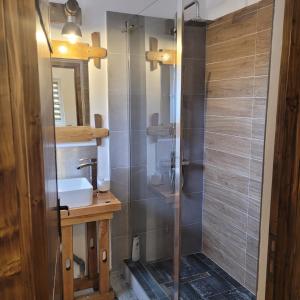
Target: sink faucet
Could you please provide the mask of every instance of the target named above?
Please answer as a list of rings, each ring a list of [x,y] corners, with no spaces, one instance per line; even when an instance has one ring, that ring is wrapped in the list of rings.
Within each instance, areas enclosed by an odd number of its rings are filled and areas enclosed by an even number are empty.
[[[89,159],[81,159],[78,161],[83,162],[76,168],[79,170],[86,167],[91,167],[91,178],[93,189],[93,190],[97,190],[97,160],[96,158],[93,158]]]

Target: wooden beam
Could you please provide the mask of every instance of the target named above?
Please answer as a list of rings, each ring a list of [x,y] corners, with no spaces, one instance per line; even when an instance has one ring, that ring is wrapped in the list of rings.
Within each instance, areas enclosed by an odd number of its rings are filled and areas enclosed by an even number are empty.
[[[88,267],[88,277],[91,281],[92,280],[98,277],[97,268],[97,226],[96,222],[88,222],[87,224],[86,222],[87,237],[86,235],[87,243],[87,251],[88,261],[87,263]],[[95,289],[97,287],[97,283],[92,286]]]
[[[67,227],[62,227],[62,239],[63,243],[62,254],[62,263],[63,281],[64,279],[63,286],[63,290],[64,300],[73,300],[74,298],[74,278],[73,280],[74,274],[73,252],[73,227],[71,226],[65,226]],[[66,263],[69,262],[69,264],[67,268]]]
[[[56,127],[56,143],[77,142],[90,141],[97,138],[102,138],[106,137],[110,134],[109,133],[108,129],[104,128],[94,128],[87,126],[68,126],[64,127]]]
[[[146,59],[151,62],[154,61],[160,62],[161,64],[166,65],[172,65],[176,64],[176,50],[162,50],[158,51],[150,51],[146,52]]]
[[[104,213],[99,216],[98,214],[91,215],[87,215],[79,216],[75,217],[65,218],[61,220],[61,225],[62,227],[79,224],[90,222],[92,222],[102,220],[109,220],[113,218],[113,213]]]
[[[150,37],[149,41],[150,47],[150,51],[158,51],[158,39],[153,37]],[[158,67],[158,61],[152,60],[150,60],[150,70],[153,71],[157,69]]]
[[[93,32],[91,35],[92,43],[92,47],[100,47],[101,45],[100,33],[98,32]],[[96,68],[101,69],[101,59],[99,58],[94,58],[94,64]]]
[[[300,59],[299,53],[300,45],[300,0],[285,0],[285,10],[281,66],[278,97],[277,119],[274,157],[272,191],[270,218],[268,265],[266,295],[265,299],[270,300],[277,300],[300,299],[300,283],[299,279],[300,267],[300,167]]]
[[[97,276],[95,279],[90,279],[87,277],[81,278],[83,279],[79,278],[74,279],[74,291],[76,291],[88,289],[93,288],[97,290],[98,288],[98,273]],[[95,262],[96,266],[97,268],[97,262]]]
[[[94,293],[86,296],[76,297],[75,300],[111,300],[115,299],[115,295],[113,291],[109,291],[111,292],[103,293],[105,294]]]
[[[102,121],[102,116],[100,114],[96,114],[94,115],[95,121],[95,127],[98,128],[102,128],[103,120]],[[97,142],[97,146],[101,146],[102,145],[102,141],[101,138],[97,138],[96,141]]]
[[[174,126],[171,124],[165,124],[167,125],[163,125],[151,126],[147,128],[147,135],[157,137],[169,137],[174,136],[175,132]]]
[[[66,41],[54,40],[52,40],[52,47],[53,51],[52,56],[53,58],[74,59],[84,60],[88,60],[92,58],[98,58],[102,59],[107,57],[107,50],[103,48],[97,47],[90,47],[88,43],[80,43],[72,44]]]
[[[109,244],[109,220],[104,220],[99,222],[99,290],[101,294],[102,294],[106,293],[110,291],[109,264],[110,259],[109,256],[109,251],[110,253]]]

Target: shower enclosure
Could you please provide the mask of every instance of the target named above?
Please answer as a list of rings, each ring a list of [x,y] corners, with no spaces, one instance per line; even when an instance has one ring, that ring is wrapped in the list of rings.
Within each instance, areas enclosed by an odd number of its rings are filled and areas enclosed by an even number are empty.
[[[160,0],[137,15],[113,12],[107,12],[108,67],[110,134],[111,182],[112,191],[122,200],[123,207],[122,212],[112,223],[112,234],[113,270],[125,270],[127,279],[139,295],[138,299],[255,299],[257,274],[264,135],[266,112],[273,13],[273,0],[251,1],[251,6],[239,0],[236,6],[228,1],[192,1],[194,2],[168,1],[170,11],[178,13],[176,18],[160,17],[165,2]],[[136,261],[131,261],[132,241],[135,236],[139,239],[140,258]]]

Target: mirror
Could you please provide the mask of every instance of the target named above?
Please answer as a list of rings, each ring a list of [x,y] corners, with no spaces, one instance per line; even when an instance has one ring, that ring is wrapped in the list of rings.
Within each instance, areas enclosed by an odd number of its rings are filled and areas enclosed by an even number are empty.
[[[88,72],[88,62],[79,60],[57,59],[52,59],[53,92],[54,108],[55,124],[57,127],[68,126],[86,126],[90,125],[90,114],[89,95]]]

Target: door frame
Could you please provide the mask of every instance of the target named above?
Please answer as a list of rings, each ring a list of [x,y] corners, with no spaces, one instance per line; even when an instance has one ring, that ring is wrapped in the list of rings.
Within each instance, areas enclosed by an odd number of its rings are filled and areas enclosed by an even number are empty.
[[[43,144],[43,131],[53,132],[52,136],[54,141],[54,125],[49,127],[43,126],[41,111],[41,105],[39,67],[40,60],[50,60],[50,50],[48,57],[41,57],[38,53],[38,40],[36,31],[40,23],[37,13],[38,0],[2,0],[0,4],[1,35],[2,39],[0,62],[3,70],[0,92],[6,91],[1,93],[0,102],[3,107],[7,106],[6,111],[2,111],[3,119],[2,138],[0,142],[1,160],[1,174],[7,181],[1,180],[1,191],[5,196],[0,199],[2,211],[6,213],[1,216],[5,221],[1,224],[5,224],[2,236],[0,238],[1,249],[5,254],[0,267],[0,298],[4,300],[9,299],[21,299],[28,300],[53,299],[53,291],[49,272],[50,266],[48,242],[50,235],[48,228],[49,215],[56,216],[57,210],[50,210],[46,201],[46,192],[44,154],[43,150],[49,145]],[[45,6],[47,14],[48,0],[40,0]],[[3,267],[7,267],[6,271],[1,273]],[[52,71],[49,67],[49,76]],[[51,80],[49,85],[51,93]],[[56,299],[61,299],[60,295]],[[57,272],[61,271],[60,267]]]
[[[181,121],[182,99],[182,65],[183,31],[183,0],[177,0],[176,25],[176,51],[177,55],[176,60],[176,91],[175,108],[176,112],[175,123],[175,129],[176,133],[175,138],[175,183],[174,206],[174,242],[173,265],[173,270],[174,290],[173,299],[178,300],[180,292],[180,270],[181,248],[181,200],[182,178],[182,125]]]
[[[280,78],[280,73],[281,67],[279,63],[281,61],[283,37],[283,32],[285,0],[274,0],[274,12],[271,56],[269,86],[268,99],[266,126],[264,157],[263,180],[262,194],[261,211],[260,237],[259,256],[257,300],[265,300],[266,284],[266,277],[268,253],[268,242],[269,234],[270,214],[271,198],[274,154],[276,127],[276,122],[278,98],[278,89]]]
[[[259,280],[258,299],[299,299],[300,282],[296,280],[300,273],[300,246],[298,240],[300,240],[300,208],[298,204],[300,200],[299,184],[300,144],[300,111],[299,107],[300,83],[300,59],[297,55],[300,48],[300,20],[299,16],[300,2],[296,0],[276,0],[275,10],[274,29],[278,33],[273,38],[273,48],[271,70],[271,79],[269,97],[268,118],[266,136],[262,219],[261,228],[260,262],[259,269]],[[282,61],[279,67],[278,61]]]

